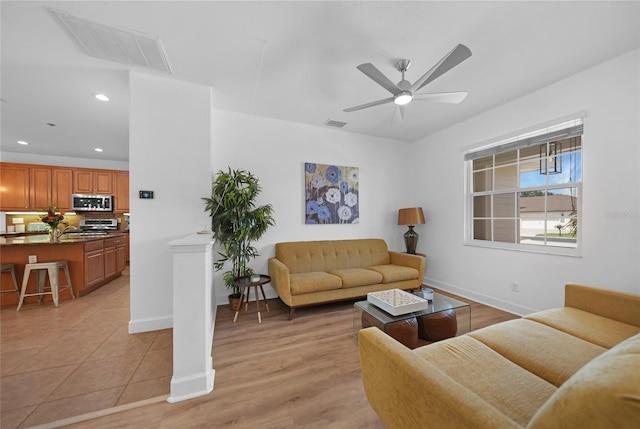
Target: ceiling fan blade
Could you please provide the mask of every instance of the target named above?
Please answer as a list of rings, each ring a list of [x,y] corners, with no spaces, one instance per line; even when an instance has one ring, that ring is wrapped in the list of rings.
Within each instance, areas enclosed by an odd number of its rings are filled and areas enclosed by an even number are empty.
[[[404,117],[405,110],[405,106],[396,105],[391,121],[391,124],[402,122]]]
[[[342,110],[345,112],[351,112],[364,109],[367,108],[376,106],[388,103],[393,102],[394,98],[393,97],[389,97],[389,98],[379,100],[361,105],[349,108]]]
[[[411,90],[414,93],[427,84],[453,68],[468,58],[472,55],[470,49],[464,45],[459,44],[412,85]]]
[[[371,63],[365,63],[357,66],[358,69],[370,78],[394,95],[402,90],[394,83],[390,80]]]
[[[435,93],[415,94],[413,99],[427,99],[434,102],[457,104],[461,102],[465,99],[468,94],[467,92],[448,92],[446,93]]]

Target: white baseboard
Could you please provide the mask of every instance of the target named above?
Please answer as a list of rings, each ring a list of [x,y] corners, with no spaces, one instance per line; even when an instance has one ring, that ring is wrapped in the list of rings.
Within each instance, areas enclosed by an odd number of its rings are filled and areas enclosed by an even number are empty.
[[[447,292],[467,298],[486,305],[521,316],[523,316],[538,311],[538,310],[526,307],[507,301],[499,299],[483,294],[464,288],[438,281],[437,279],[425,278],[423,283]]]
[[[171,394],[167,400],[167,402],[173,403],[182,401],[205,395],[209,393],[213,390],[215,373],[215,370],[213,369],[201,374],[178,378],[174,375],[171,380]]]
[[[159,330],[171,328],[173,327],[173,315],[169,316],[166,316],[154,318],[140,319],[134,320],[130,320],[128,329],[130,334],[146,332]]]

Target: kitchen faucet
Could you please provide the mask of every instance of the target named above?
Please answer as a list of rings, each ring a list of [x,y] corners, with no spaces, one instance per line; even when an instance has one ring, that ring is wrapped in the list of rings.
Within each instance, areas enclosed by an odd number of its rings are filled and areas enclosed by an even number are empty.
[[[64,227],[60,232],[60,236],[61,236],[67,232],[71,230],[77,230],[78,228],[72,225],[71,225]]]

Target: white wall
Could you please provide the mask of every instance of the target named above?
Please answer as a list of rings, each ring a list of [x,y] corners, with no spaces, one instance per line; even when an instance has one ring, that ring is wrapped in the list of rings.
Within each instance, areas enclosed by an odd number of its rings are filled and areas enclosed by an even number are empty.
[[[208,194],[210,188],[212,121],[212,105],[210,88],[140,73],[132,72],[130,76],[131,105],[130,116],[130,159],[131,267],[131,317],[129,329],[132,333],[171,327],[173,309],[172,290],[172,256],[167,242],[200,231],[208,221],[202,205],[201,197]],[[138,199],[138,190],[154,190],[154,199]]]
[[[286,241],[365,238],[376,237],[385,239],[392,250],[404,251],[403,234],[407,228],[397,225],[397,209],[421,204],[425,202],[420,198],[425,194],[413,195],[406,191],[409,174],[405,166],[407,155],[414,147],[407,143],[350,133],[318,126],[311,126],[224,111],[216,110],[214,141],[215,172],[229,168],[249,170],[259,178],[262,191],[259,197],[259,205],[270,203],[274,206],[276,225],[270,229],[256,245],[261,255],[250,264],[256,272],[267,273],[267,259],[274,255],[275,243]],[[359,167],[360,223],[345,225],[305,225],[304,162]],[[227,292],[218,272],[215,280],[219,304],[226,303]],[[275,291],[269,287],[264,289],[268,297],[276,297]],[[415,228],[420,234],[422,225]]]
[[[468,120],[422,140],[416,147],[416,158],[422,168],[415,168],[426,195],[427,222],[423,236],[428,260],[426,278],[429,284],[521,314],[562,305],[564,283],[579,282],[616,290],[640,293],[640,227],[640,179],[638,166],[640,162],[639,54],[636,50]],[[464,246],[463,148],[581,111],[586,112],[583,140],[583,203],[581,215],[582,258],[578,258]],[[519,293],[510,292],[511,283],[519,284]]]

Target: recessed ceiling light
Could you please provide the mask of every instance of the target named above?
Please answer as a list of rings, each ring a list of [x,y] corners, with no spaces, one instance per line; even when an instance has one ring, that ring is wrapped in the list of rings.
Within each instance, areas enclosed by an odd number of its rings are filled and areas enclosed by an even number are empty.
[[[104,94],[101,94],[99,93],[94,95],[96,99],[97,99],[101,101],[109,101],[109,97]]]
[[[99,148],[98,148],[93,149],[97,152],[103,152],[103,149]]]
[[[22,145],[28,145],[29,143],[25,141],[20,140],[16,142],[19,144]]]

